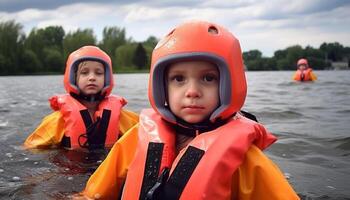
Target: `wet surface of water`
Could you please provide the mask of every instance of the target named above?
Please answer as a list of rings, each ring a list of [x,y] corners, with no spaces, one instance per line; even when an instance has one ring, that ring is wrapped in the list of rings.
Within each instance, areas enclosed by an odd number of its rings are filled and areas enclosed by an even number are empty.
[[[304,199],[350,199],[350,77],[350,71],[316,71],[319,80],[314,83],[296,83],[290,80],[293,72],[247,72],[248,88],[248,94],[244,109],[256,115],[259,121],[280,139],[266,151],[269,157],[277,163],[297,192]],[[32,151],[23,150],[21,146],[23,142],[41,121],[43,117],[51,112],[47,99],[54,94],[59,94],[64,92],[62,81],[63,76],[24,76],[20,77],[0,77],[0,199],[66,199],[67,195],[73,194],[82,190],[88,178],[104,158],[107,152],[97,152],[93,154],[55,149]],[[143,108],[149,107],[147,96],[148,74],[122,74],[115,76],[116,86],[112,93],[125,97],[129,103],[126,108],[138,112]]]

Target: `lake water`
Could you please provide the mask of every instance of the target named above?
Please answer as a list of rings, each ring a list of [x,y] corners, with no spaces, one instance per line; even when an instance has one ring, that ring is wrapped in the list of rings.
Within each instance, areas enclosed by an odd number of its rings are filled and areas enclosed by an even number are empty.
[[[248,88],[248,94],[244,109],[256,115],[259,121],[280,139],[266,151],[268,156],[277,163],[299,195],[304,199],[350,199],[350,71],[316,71],[319,80],[314,83],[296,83],[291,80],[293,72],[289,71],[281,72],[247,72]],[[66,199],[68,195],[81,191],[84,187],[88,178],[104,157],[104,152],[97,153],[93,155],[59,149],[32,151],[23,150],[21,146],[25,139],[36,127],[44,116],[51,112],[47,99],[52,95],[64,92],[62,80],[64,76],[14,76],[12,77],[0,77],[0,199]],[[147,96],[148,74],[120,74],[115,76],[116,86],[113,93],[125,97],[129,102],[127,109],[139,112],[142,108],[149,107]]]

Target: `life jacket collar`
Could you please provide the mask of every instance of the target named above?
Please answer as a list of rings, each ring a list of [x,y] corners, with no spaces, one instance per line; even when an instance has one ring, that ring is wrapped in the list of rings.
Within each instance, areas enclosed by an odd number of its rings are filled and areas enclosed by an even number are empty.
[[[93,95],[86,95],[81,93],[77,94],[72,92],[69,94],[76,99],[79,100],[83,100],[87,101],[91,103],[96,102],[98,102],[104,99],[105,97],[105,95],[101,95],[101,92],[98,93]]]
[[[200,134],[214,130],[223,125],[228,122],[227,121],[232,118],[230,118],[223,120],[219,118],[213,122],[208,118],[199,123],[189,123],[177,117],[176,118],[176,125],[173,125],[176,132],[176,133],[187,136],[194,137]]]

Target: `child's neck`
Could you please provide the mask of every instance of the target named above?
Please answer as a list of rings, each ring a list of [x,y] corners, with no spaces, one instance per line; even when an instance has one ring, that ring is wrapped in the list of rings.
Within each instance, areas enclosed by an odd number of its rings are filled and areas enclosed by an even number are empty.
[[[176,154],[180,154],[178,153],[189,144],[194,138],[195,137],[191,137],[186,135],[178,134],[176,134]]]
[[[184,148],[198,135],[202,133],[211,131],[223,125],[228,121],[226,120],[217,120],[216,122],[212,123],[209,119],[201,122],[202,123],[191,124],[179,118],[178,117],[177,121],[179,124],[175,126],[174,126],[176,134],[176,148],[177,154]]]
[[[97,110],[99,102],[93,102],[82,100],[81,99],[81,103],[87,108],[90,115],[93,120],[94,120],[94,115],[96,110]]]

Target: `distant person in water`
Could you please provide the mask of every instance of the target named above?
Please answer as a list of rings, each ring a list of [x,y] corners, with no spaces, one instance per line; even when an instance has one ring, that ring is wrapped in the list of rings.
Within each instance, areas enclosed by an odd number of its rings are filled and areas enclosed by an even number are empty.
[[[293,78],[293,80],[300,81],[313,81],[317,80],[317,76],[313,73],[312,69],[309,65],[307,59],[303,58],[301,59],[299,59],[297,63],[297,70],[294,75]]]
[[[46,117],[33,133],[27,138],[24,144],[25,148],[50,148],[53,146],[62,146],[68,149],[100,149],[106,147],[111,147],[118,139],[124,133],[138,122],[138,115],[130,111],[124,110],[123,107],[127,103],[125,99],[111,94],[114,84],[111,59],[104,51],[95,46],[84,46],[73,52],[68,56],[64,78],[64,86],[67,93],[60,95],[55,95],[49,99],[50,105],[54,112]]]

